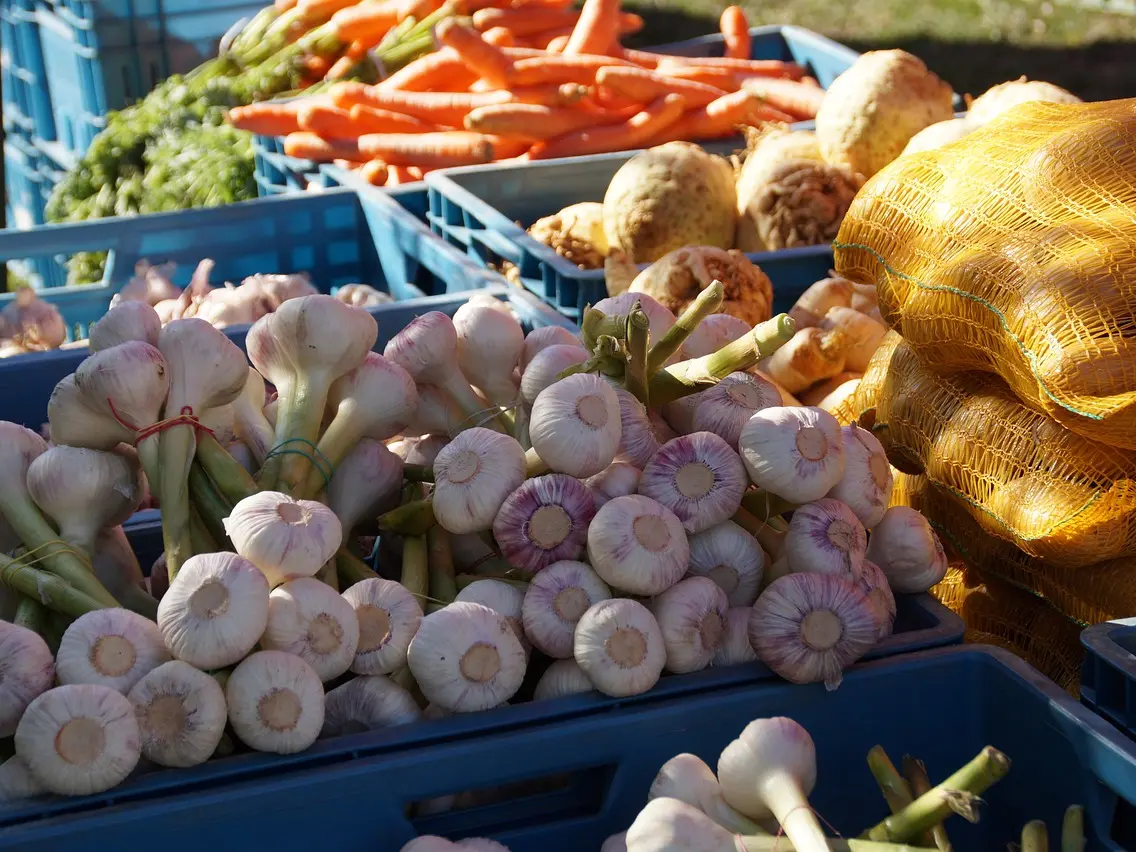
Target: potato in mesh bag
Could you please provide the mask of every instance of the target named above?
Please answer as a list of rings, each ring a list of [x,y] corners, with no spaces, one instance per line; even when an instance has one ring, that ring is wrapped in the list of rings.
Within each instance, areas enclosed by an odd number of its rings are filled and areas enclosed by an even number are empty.
[[[1025,103],[1015,107],[953,145],[900,158],[875,175],[856,196],[834,244],[837,272],[859,284],[875,283],[882,317],[941,372],[982,371],[1000,375],[1020,398],[1075,432],[1102,443],[1136,450],[1136,99],[1086,104]]]
[[[883,445],[893,465],[905,473],[925,473],[931,483],[955,496],[982,530],[1009,541],[1028,554],[1059,566],[1078,567],[1136,553],[1136,453],[1088,440],[1062,427],[1044,414],[1023,404],[996,375],[973,372],[944,376],[933,371],[908,342],[889,331],[860,383],[855,404],[861,425],[872,430]]]

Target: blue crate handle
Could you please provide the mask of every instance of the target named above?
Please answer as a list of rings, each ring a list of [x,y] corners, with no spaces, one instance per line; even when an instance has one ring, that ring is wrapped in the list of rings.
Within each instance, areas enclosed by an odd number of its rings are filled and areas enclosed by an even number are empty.
[[[471,240],[477,243],[490,252],[517,266],[521,265],[523,261],[523,253],[513,240],[511,236],[501,232],[490,230],[475,230],[471,229],[468,233]]]
[[[1081,643],[1085,650],[1082,666],[1080,692],[1082,703],[1115,725],[1130,737],[1136,739],[1136,656],[1130,648],[1136,648],[1136,617],[1105,622],[1090,627],[1081,632]]]

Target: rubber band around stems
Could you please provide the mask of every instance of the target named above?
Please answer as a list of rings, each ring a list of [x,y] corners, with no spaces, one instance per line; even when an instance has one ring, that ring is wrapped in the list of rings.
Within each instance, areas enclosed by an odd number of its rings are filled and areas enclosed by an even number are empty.
[[[501,414],[515,410],[520,406],[517,402],[509,405],[494,405],[484,409],[474,412],[459,422],[460,429],[482,427],[487,423]]]
[[[193,411],[192,406],[184,406],[178,415],[157,422],[149,426],[139,428],[123,418],[117,411],[111,398],[107,396],[107,401],[112,417],[118,424],[136,433],[134,440],[135,445],[139,444],[144,439],[179,425],[186,425],[198,431],[203,431],[214,436],[213,430],[201,423]]]
[[[314,442],[301,437],[287,438],[273,447],[265,456],[265,462],[272,457],[293,454],[299,455],[308,459],[324,479],[324,488],[328,487],[335,472],[335,467]],[[287,445],[294,443],[307,444],[312,450],[312,454],[303,449],[288,448]],[[327,469],[323,469],[325,464]]]
[[[50,539],[33,548],[28,550],[16,557],[12,561],[26,567],[32,568],[50,558],[57,553],[64,552],[71,554],[84,564],[88,569],[93,571],[93,566],[87,555],[62,539]],[[53,552],[46,552],[28,561],[28,557],[53,545],[58,545],[62,548]]]

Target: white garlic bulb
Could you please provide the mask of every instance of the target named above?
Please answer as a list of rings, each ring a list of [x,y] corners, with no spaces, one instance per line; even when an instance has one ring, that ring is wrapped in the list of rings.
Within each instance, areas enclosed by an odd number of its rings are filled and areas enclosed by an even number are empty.
[[[703,577],[688,577],[662,593],[652,601],[652,611],[662,633],[666,654],[666,670],[676,673],[687,673],[700,670],[708,666],[719,648],[725,634],[728,603],[725,593],[710,579]]]
[[[279,650],[296,655],[308,662],[324,682],[334,679],[348,670],[354,660],[359,640],[359,623],[352,604],[320,580],[313,578],[297,578],[279,586],[270,593],[267,623],[260,645],[267,650]]]
[[[536,354],[523,372],[520,385],[521,395],[525,402],[531,406],[542,391],[559,381],[559,374],[565,370],[582,363],[587,360],[589,352],[577,341],[570,344],[557,344],[546,347]]]
[[[727,614],[725,634],[711,662],[711,666],[720,667],[735,665],[756,661],[757,657],[750,642],[748,630],[751,606],[729,608]]]
[[[832,415],[818,408],[788,407],[775,407],[758,410],[743,427],[739,441],[739,450],[752,483],[777,496],[794,503],[805,503],[820,499],[832,489],[843,475],[845,464],[840,425]]]
[[[73,621],[64,633],[56,657],[56,676],[60,684],[98,684],[126,694],[144,675],[171,659],[158,626],[144,617],[125,609],[101,609],[87,613]]]
[[[594,691],[591,680],[574,659],[560,659],[553,662],[541,677],[534,689],[533,699],[538,701]]]
[[[628,599],[611,599],[594,604],[578,621],[574,637],[573,656],[598,691],[613,697],[624,697],[644,693],[657,683],[666,662],[666,650],[659,625],[649,610],[641,604]]]
[[[334,512],[322,503],[308,500],[296,500],[280,492],[262,491],[241,500],[223,521],[225,529],[239,554],[257,566],[274,586],[293,578],[314,576],[335,553],[342,542],[342,527]]]
[[[181,661],[174,660],[157,667],[137,682],[127,695],[133,706],[138,724],[142,755],[162,767],[190,767],[206,762],[213,754],[223,735],[228,716],[223,690],[214,678]]]
[[[785,540],[785,551],[791,571],[823,573],[846,577],[854,580],[859,579],[867,545],[867,535],[856,515],[847,505],[833,498],[823,498],[796,509],[793,514]]]
[[[421,711],[409,692],[388,678],[380,675],[358,677],[328,692],[325,697],[325,717],[320,737],[325,738],[365,732],[371,730],[413,723],[421,719]]]
[[[691,414],[691,431],[706,431],[718,435],[733,449],[737,449],[742,430],[749,419],[757,411],[782,405],[780,393],[772,383],[765,379],[742,372],[736,372],[728,375],[712,387],[693,396],[697,399]]]
[[[370,675],[391,674],[406,665],[407,650],[423,616],[422,606],[400,583],[380,578],[368,578],[350,587],[342,595],[354,609],[359,626],[359,639],[351,669],[356,674]]]
[[[596,512],[595,500],[587,487],[575,478],[562,474],[551,474],[526,480],[504,500],[493,522],[493,534],[504,559],[526,576],[534,574],[552,563],[579,558],[585,551],[588,527]]]
[[[887,510],[882,519],[873,529],[867,548],[867,558],[875,563],[883,570],[893,591],[900,593],[914,593],[925,592],[942,580],[948,566],[948,560],[939,538],[921,513],[907,506],[893,506]]]
[[[883,447],[872,433],[853,424],[841,429],[845,460],[845,469],[841,478],[829,492],[828,496],[841,501],[849,506],[864,526],[870,529],[881,521],[889,505],[893,484],[892,470]]]
[[[704,576],[714,581],[726,595],[731,607],[749,607],[757,598],[766,563],[766,555],[755,538],[732,521],[725,521],[689,537],[690,558],[688,574],[692,576]]]
[[[30,769],[25,761],[17,755],[13,755],[0,764],[0,804],[3,804],[42,795],[49,791],[32,776]]]
[[[55,676],[54,659],[45,641],[34,631],[6,621],[0,621],[0,738],[11,736],[30,702],[51,687]]]
[[[861,591],[867,596],[875,611],[879,626],[878,639],[882,640],[892,635],[897,611],[896,599],[890,587],[886,576],[880,567],[866,558],[862,567],[862,572],[858,584]]]
[[[681,520],[687,533],[696,533],[727,520],[737,511],[748,483],[744,466],[737,454],[721,437],[709,432],[697,432],[675,438],[662,446],[645,467],[639,485],[639,493],[650,497],[669,509]]]
[[[681,522],[674,513],[654,500],[639,494],[612,499],[598,511],[589,528],[587,550],[589,562],[602,579],[613,587],[633,594],[648,595],[659,594],[681,579],[689,562],[689,544]]]
[[[234,669],[227,683],[226,694],[230,721],[237,736],[244,744],[258,751],[289,754],[306,750],[317,738],[324,722],[324,692],[319,676],[309,664],[299,657],[282,651],[267,650],[251,654]]]
[[[540,393],[533,404],[530,416],[529,431],[533,451],[554,471],[582,478],[597,474],[613,462],[621,437],[621,427],[619,403],[615,391],[607,382],[592,374],[577,373],[555,383]]]
[[[584,483],[592,493],[595,500],[597,509],[616,497],[631,495],[637,493],[641,470],[628,463],[616,461],[599,473],[586,479]]]
[[[580,617],[594,604],[611,597],[611,591],[597,573],[585,563],[573,561],[560,561],[550,565],[534,576],[524,594],[522,609],[522,621],[525,633],[536,648],[551,657],[564,659],[572,657],[574,632]]]
[[[525,480],[525,452],[516,440],[486,428],[476,427],[461,432],[439,452],[433,464],[434,479],[433,510],[438,523],[449,532],[459,534],[489,530],[505,499]]]

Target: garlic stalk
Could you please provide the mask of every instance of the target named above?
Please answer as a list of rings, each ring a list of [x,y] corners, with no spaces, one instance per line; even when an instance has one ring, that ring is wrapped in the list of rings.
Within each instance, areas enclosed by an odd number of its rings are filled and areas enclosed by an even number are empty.
[[[721,792],[726,803],[752,819],[760,819],[772,814],[782,826],[785,834],[798,852],[832,852],[807,798],[816,784],[816,759],[815,746],[807,731],[793,720],[783,717],[753,720],[723,751],[718,761],[718,775]]]
[[[531,406],[541,392],[557,382],[561,373],[574,366],[584,363],[589,358],[589,353],[577,340],[570,344],[555,344],[541,350],[535,355],[522,374],[520,389],[523,400]]]
[[[625,697],[646,692],[657,683],[666,662],[666,650],[660,628],[651,612],[641,604],[628,599],[612,599],[599,602],[588,609],[577,623],[573,645],[573,655],[580,667],[600,692],[613,697]]]
[[[19,721],[30,702],[51,687],[54,679],[54,662],[51,652],[46,643],[38,634],[24,627],[0,620],[0,738],[6,738],[13,734]]]
[[[838,500],[826,497],[794,510],[785,541],[785,551],[791,571],[829,574],[855,580],[859,579],[867,545],[867,535],[861,523],[849,507]]]
[[[749,640],[748,628],[751,606],[729,608],[727,615],[725,633],[721,643],[711,662],[711,666],[722,667],[757,661],[757,657]]]
[[[139,506],[143,491],[140,468],[124,455],[96,450],[63,446],[54,446],[38,456],[28,467],[27,486],[31,498],[57,525],[61,537],[88,556],[93,553],[96,537],[103,528],[116,526],[126,521]]]
[[[170,322],[160,332],[158,345],[169,369],[170,388],[164,411],[165,418],[199,415],[206,410],[228,404],[240,394],[247,379],[247,363],[241,350],[224,334],[205,321],[192,318]],[[189,423],[178,423],[162,432],[160,438],[161,475],[158,492],[162,509],[162,525],[168,571],[173,578],[181,566],[193,554],[190,539],[188,476],[197,441],[196,427]]]
[[[654,599],[650,607],[662,633],[666,654],[666,670],[681,674],[701,670],[709,665],[724,638],[728,604],[725,593],[710,579],[703,577],[689,577],[677,583]]]
[[[273,427],[268,421],[264,413],[266,393],[264,378],[250,365],[245,384],[242,391],[231,403],[234,419],[234,428],[237,435],[249,448],[258,465],[263,465],[273,443]]]
[[[679,581],[686,570],[689,559],[689,544],[681,522],[670,510],[646,496],[633,495],[612,499],[598,511],[588,529],[587,560],[604,581],[614,588],[638,595],[657,595]]]
[[[362,363],[333,382],[328,393],[328,403],[335,411],[335,415],[320,438],[317,455],[325,465],[313,466],[305,483],[283,483],[293,489],[293,495],[301,497],[315,495],[326,484],[323,477],[330,472],[321,469],[326,465],[335,471],[359,440],[365,437],[382,442],[398,434],[412,421],[418,406],[418,396],[414,382],[406,371],[374,352],[368,352]]]
[[[590,692],[594,690],[592,682],[573,658],[555,660],[545,671],[534,688],[533,701],[547,700],[575,694]]]
[[[182,661],[167,662],[151,671],[135,684],[128,694],[138,722],[142,756],[162,767],[190,767],[204,763],[213,755],[224,733],[228,714],[223,690],[216,679]]]
[[[475,427],[462,432],[440,451],[433,465],[434,477],[433,510],[439,524],[449,532],[457,534],[489,530],[505,499],[525,480],[525,454],[517,440],[484,428]]]
[[[648,802],[661,798],[675,799],[697,809],[724,828],[737,834],[762,834],[766,833],[757,824],[727,804],[722,797],[720,785],[714,771],[703,761],[693,754],[681,753],[664,763],[652,782],[647,795]]]
[[[625,836],[625,846],[619,847],[629,852],[671,852],[675,850],[697,850],[701,852],[789,852],[798,847],[790,846],[783,837],[772,837],[765,834],[738,835],[724,828],[697,808],[677,799],[665,797],[651,799],[639,813]]]
[[[160,318],[149,303],[139,301],[124,301],[113,307],[89,328],[88,347],[91,352],[103,351],[126,341],[142,341],[156,347],[161,325]]]
[[[600,312],[607,317],[616,318],[625,317],[637,301],[641,309],[645,313],[649,321],[649,332],[651,341],[659,341],[676,322],[675,314],[647,293],[627,292],[614,297],[603,298],[593,306],[593,310]]]
[[[466,712],[489,709],[505,703],[517,692],[523,682],[526,666],[524,649],[506,618],[478,603],[456,602],[424,617],[407,651],[409,667],[423,694],[429,701],[451,711]]]
[[[297,753],[310,747],[318,737],[324,722],[324,691],[319,677],[311,666],[300,657],[280,651],[267,650],[254,653],[243,660],[231,673],[226,686],[226,699],[229,710],[229,720],[238,738],[246,745],[258,751],[285,754]]]
[[[749,626],[750,641],[759,659],[780,676],[794,683],[823,682],[830,692],[839,686],[844,669],[862,657],[875,644],[879,628],[874,605],[852,581],[829,574],[793,573],[772,582],[757,600],[751,612]]]
[[[509,313],[487,305],[469,302],[459,307],[452,318],[457,338],[458,364],[469,382],[481,390],[494,405],[509,406],[515,402],[518,390],[512,374],[519,361],[524,347],[524,333],[519,324]]]
[[[879,627],[877,639],[881,641],[892,635],[897,610],[896,601],[885,574],[879,566],[865,558],[862,567],[862,572],[858,585],[860,589],[868,598],[874,609]]]
[[[359,625],[359,641],[350,667],[353,672],[364,675],[392,674],[406,665],[407,651],[423,617],[422,605],[400,584],[387,579],[372,578],[360,582],[347,589],[342,596],[353,608]]]
[[[342,528],[336,515],[325,505],[316,501],[298,500],[277,492],[263,491],[241,500],[223,521],[225,530],[239,554],[259,568],[273,586],[295,578],[315,576],[339,548],[342,541]]]
[[[621,438],[620,408],[616,393],[608,383],[593,374],[578,373],[556,382],[538,395],[532,407],[529,424],[529,433],[533,451],[538,459],[554,471],[582,478],[597,474],[612,463]]]
[[[829,497],[842,501],[855,513],[864,527],[871,529],[881,521],[889,505],[893,484],[892,470],[882,445],[872,433],[853,424],[842,428],[841,435],[845,461],[845,469],[841,478],[828,493]]]
[[[152,621],[125,609],[104,609],[88,613],[74,620],[63,634],[56,656],[56,678],[60,684],[97,684],[109,687],[125,694],[146,674],[171,659],[158,626]]]
[[[494,520],[492,530],[502,556],[524,576],[531,576],[552,563],[579,558],[585,551],[588,527],[596,512],[594,499],[586,486],[574,478],[563,474],[549,474],[524,481],[504,500]]]
[[[725,377],[714,387],[686,399],[697,400],[692,415],[690,432],[704,431],[711,432],[724,439],[730,447],[737,449],[742,431],[752,415],[758,411],[781,406],[780,392],[771,383],[759,377],[742,372],[735,372]]]
[[[914,509],[904,506],[893,506],[887,510],[880,522],[873,528],[867,550],[867,558],[882,569],[893,591],[910,594],[925,592],[942,580],[948,566],[948,560],[938,537],[925,517]]]
[[[43,608],[48,608],[63,616],[74,618],[92,611],[106,608],[105,604],[78,590],[60,577],[46,571],[31,567],[0,554],[0,584],[17,593],[28,600],[21,600],[13,616],[18,619],[23,614],[31,614],[34,620],[45,616]],[[29,607],[28,613],[20,612],[25,607]]]
[[[422,717],[421,711],[410,693],[386,677],[379,675],[358,677],[328,692],[325,697],[325,716],[320,738],[335,737],[418,722]]]
[[[226,452],[250,475],[254,475],[258,470],[261,464],[255,457],[248,444],[241,440],[235,440],[225,445]]]
[[[347,671],[354,661],[360,637],[360,625],[352,604],[329,586],[316,578],[302,577],[281,584],[270,592],[267,624],[259,645],[266,650],[279,650],[298,656],[310,664],[324,683],[332,680]]]
[[[559,561],[547,566],[534,576],[524,594],[521,616],[525,634],[536,648],[551,657],[565,659],[572,657],[575,628],[582,615],[593,605],[611,597],[611,591],[595,571],[583,562]]]
[[[590,490],[596,502],[597,509],[616,497],[631,495],[637,493],[641,470],[626,462],[616,461],[599,473],[586,479],[584,483]]]
[[[688,575],[708,577],[724,592],[731,607],[747,607],[752,605],[757,598],[767,557],[754,537],[732,521],[724,522],[689,537],[690,557]]]
[[[535,328],[526,335],[522,352],[518,364],[522,376],[538,353],[554,345],[567,345],[582,346],[578,337],[566,328],[554,325]]]
[[[757,486],[776,496],[793,503],[807,503],[824,497],[842,478],[845,466],[843,445],[839,424],[831,414],[815,408],[774,407],[757,411],[747,422],[739,438],[739,451],[751,480]]]
[[[352,531],[364,519],[373,518],[397,506],[399,491],[402,485],[403,461],[379,441],[363,437],[352,449],[338,467],[327,488],[324,501],[340,521],[343,542],[352,542]]]
[[[15,732],[16,755],[26,764],[34,780],[47,791],[59,795],[87,795],[103,792],[120,784],[133,771],[141,756],[138,724],[132,706],[126,697],[112,688],[95,684],[72,684],[60,686],[43,693],[30,703]]]
[[[698,533],[728,519],[739,509],[747,483],[745,468],[737,454],[721,437],[709,432],[698,432],[676,438],[661,447],[644,469],[639,485],[640,494],[650,497],[673,512],[680,520],[688,533]]]
[[[267,623],[269,604],[269,585],[263,573],[247,560],[233,553],[199,554],[189,560],[161,598],[158,608],[157,623],[164,643],[175,657],[201,669],[215,669],[237,663],[247,655],[259,641]]]

